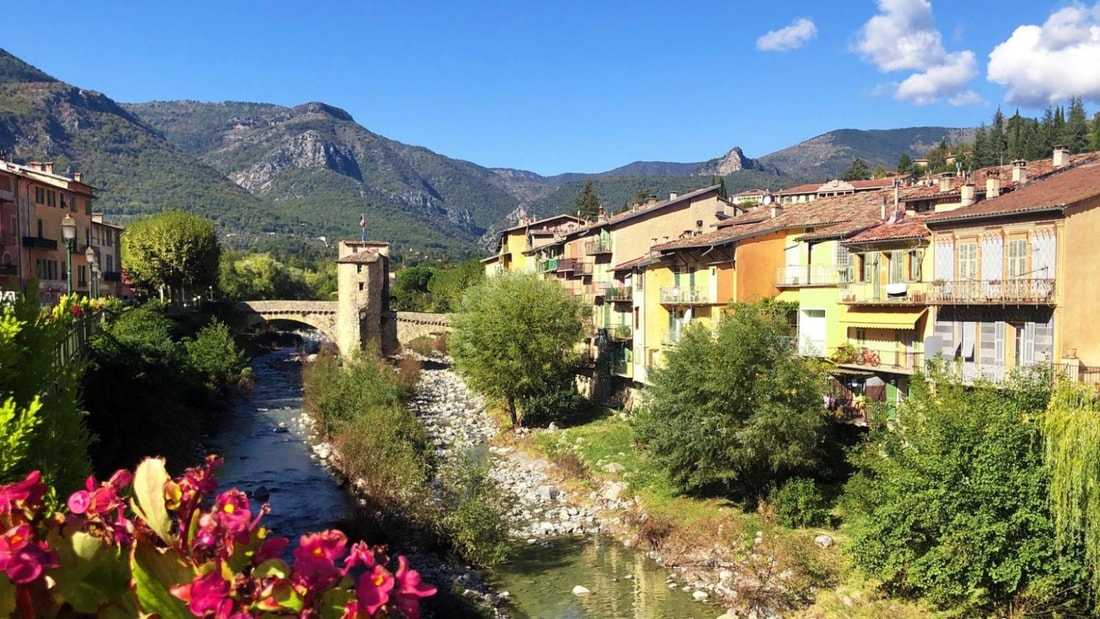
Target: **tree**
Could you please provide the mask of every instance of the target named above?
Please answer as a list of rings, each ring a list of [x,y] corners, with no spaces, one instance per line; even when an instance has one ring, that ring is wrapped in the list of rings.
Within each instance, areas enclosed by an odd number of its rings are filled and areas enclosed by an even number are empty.
[[[1060,545],[1073,548],[1082,543],[1085,549],[1085,560],[1093,592],[1100,591],[1100,520],[1096,516],[1100,511],[1100,490],[1094,481],[1100,477],[1100,441],[1095,440],[1100,434],[1100,399],[1091,385],[1061,381],[1055,390],[1041,424],[1045,447],[1044,454],[1046,463],[1051,473],[1051,504],[1055,518],[1057,537]]]
[[[738,304],[720,321],[715,334],[703,325],[690,328],[679,344],[665,355],[665,365],[651,372],[646,404],[636,416],[636,435],[640,443],[667,472],[681,491],[718,491],[752,499],[765,497],[770,488],[789,476],[813,472],[820,459],[820,448],[827,425],[826,411],[821,401],[825,378],[815,361],[800,356],[790,345],[794,332],[787,319],[793,306],[768,300],[753,304]]]
[[[903,595],[920,596],[961,616],[995,616],[1007,608],[1028,609],[1027,616],[1073,616],[1086,597],[1079,546],[1057,547],[1049,500],[1050,475],[1044,464],[1038,423],[1049,398],[1049,375],[1021,376],[998,388],[988,384],[968,385],[940,370],[927,377],[914,377],[907,401],[900,406],[894,423],[873,423],[872,434],[852,458],[858,470],[845,491],[853,534],[851,554],[857,564],[883,580],[885,588]]]
[[[391,292],[393,307],[399,311],[425,311],[430,309],[431,301],[429,293],[429,283],[433,276],[434,272],[432,268],[424,266],[418,266],[404,268],[397,272]]]
[[[588,220],[597,220],[599,213],[600,201],[597,193],[594,188],[592,180],[588,180],[577,196],[575,200],[576,209],[579,217]]]
[[[725,180],[725,176],[720,176],[715,179],[712,179],[712,185],[717,185],[717,195],[722,198],[727,199],[728,197],[728,191],[726,187]]]
[[[513,427],[520,425],[516,403],[526,395],[535,392],[548,379],[561,374],[574,363],[573,349],[582,337],[583,306],[560,286],[540,279],[532,274],[506,274],[486,280],[467,291],[452,321],[453,332],[447,345],[455,360],[456,367],[471,387],[493,397],[503,398],[506,402]]]
[[[306,282],[305,273],[302,269],[289,266],[267,253],[251,254],[241,254],[234,252],[227,252],[222,254],[219,267],[219,289],[227,300],[302,299],[313,297],[313,293]]]
[[[1087,150],[1089,142],[1089,129],[1087,116],[1082,101],[1080,97],[1074,97],[1071,101],[1067,119],[1060,142],[1069,147],[1071,153],[1081,153]]]
[[[912,160],[908,153],[902,153],[899,157],[897,167],[897,171],[899,174],[906,175],[910,174],[914,172],[914,165]]]
[[[147,293],[158,293],[162,301],[167,294],[175,304],[184,302],[187,288],[203,290],[218,283],[218,272],[220,249],[212,222],[195,215],[175,210],[166,210],[161,213],[132,222],[121,236],[122,257],[129,277],[137,288]]]
[[[855,158],[850,167],[845,173],[842,178],[846,181],[861,180],[866,180],[871,178],[871,172],[865,163],[861,158]]]
[[[428,290],[432,299],[432,311],[446,313],[456,310],[465,291],[481,282],[485,276],[483,265],[477,259],[471,259],[449,268],[436,270],[428,283]]]

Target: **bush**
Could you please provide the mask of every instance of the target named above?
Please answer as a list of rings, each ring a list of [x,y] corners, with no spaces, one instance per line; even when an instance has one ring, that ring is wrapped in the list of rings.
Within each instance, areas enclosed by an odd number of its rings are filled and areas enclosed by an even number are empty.
[[[422,356],[427,357],[431,355],[433,348],[433,339],[429,336],[419,336],[405,344],[405,348]]]
[[[576,389],[571,374],[564,374],[549,380],[538,388],[527,394],[520,399],[524,425],[530,427],[546,427],[552,422],[560,424],[571,425],[583,421],[589,409],[589,403]]]
[[[796,478],[788,481],[770,494],[769,501],[774,509],[776,520],[782,526],[793,528],[800,528],[820,526],[826,523],[828,519],[828,505],[817,485],[812,479]]]
[[[238,348],[228,326],[216,320],[201,329],[194,339],[184,339],[184,347],[190,367],[196,371],[205,383],[220,394],[226,395],[245,378],[248,361],[243,351]]]
[[[490,476],[487,462],[470,453],[446,466],[441,475],[442,487],[441,505],[443,526],[447,535],[462,556],[477,565],[486,566],[496,565],[504,560],[507,554],[508,526],[505,507],[513,502]]]

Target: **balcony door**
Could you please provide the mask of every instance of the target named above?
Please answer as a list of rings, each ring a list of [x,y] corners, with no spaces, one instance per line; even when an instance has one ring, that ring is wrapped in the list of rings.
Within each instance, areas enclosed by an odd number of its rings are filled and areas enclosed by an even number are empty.
[[[825,352],[827,325],[825,309],[801,309],[799,315],[799,353],[805,356],[823,356]]]

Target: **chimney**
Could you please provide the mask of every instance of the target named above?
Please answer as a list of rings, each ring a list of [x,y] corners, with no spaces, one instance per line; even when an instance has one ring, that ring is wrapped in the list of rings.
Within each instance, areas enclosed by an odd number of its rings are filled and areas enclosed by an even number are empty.
[[[970,206],[976,202],[976,195],[975,184],[968,182],[961,187],[961,206],[964,207]]]
[[[647,200],[645,205],[647,206],[651,206],[652,205],[657,204],[658,201],[656,195],[650,195]]]
[[[1027,161],[1021,159],[1013,162],[1013,168],[1012,181],[1015,183],[1026,184],[1027,180]]]
[[[598,221],[603,222],[607,220],[607,216],[606,211],[602,203],[598,208]]]
[[[880,219],[885,221],[886,217],[886,210],[887,200],[885,195],[880,196]]]
[[[81,172],[74,172],[73,176],[73,180],[77,182],[83,182],[83,173]]]
[[[657,244],[658,237],[652,237],[651,240],[651,247]]]
[[[778,204],[772,204],[770,211],[770,215],[773,219],[777,217],[782,214],[783,210],[782,206]]]
[[[678,197],[678,192],[670,192],[669,197],[669,201],[676,200]]]
[[[1067,146],[1063,145],[1054,146],[1053,153],[1053,167],[1056,169],[1066,166],[1069,162],[1069,150]]]
[[[986,180],[986,199],[990,199],[999,196],[1000,190],[1000,171],[995,169],[988,172]]]
[[[947,192],[951,191],[953,182],[954,175],[951,173],[945,173],[941,175],[939,183],[939,192]]]

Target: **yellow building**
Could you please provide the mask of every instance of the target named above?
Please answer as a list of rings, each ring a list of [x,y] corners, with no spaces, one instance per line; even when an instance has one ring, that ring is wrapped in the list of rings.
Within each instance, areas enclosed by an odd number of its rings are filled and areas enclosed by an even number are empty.
[[[488,277],[505,271],[516,272],[536,272],[538,265],[538,253],[540,249],[553,244],[562,239],[566,233],[586,223],[584,219],[566,214],[534,221],[523,220],[519,225],[506,229],[500,233],[496,254],[482,260]]]
[[[958,363],[965,379],[984,377],[998,382],[1017,368],[1041,365],[1066,364],[1074,377],[1097,379],[1090,369],[1100,366],[1100,343],[1092,326],[1100,296],[1100,260],[1089,257],[1100,248],[1096,241],[1100,226],[1100,166],[1095,153],[1074,158],[1056,155],[1047,174],[1028,180],[1024,162],[1014,164],[1014,191],[971,205],[934,214],[926,220],[932,235],[934,274],[926,296],[933,309],[933,331],[926,345],[927,356],[935,352]]]

